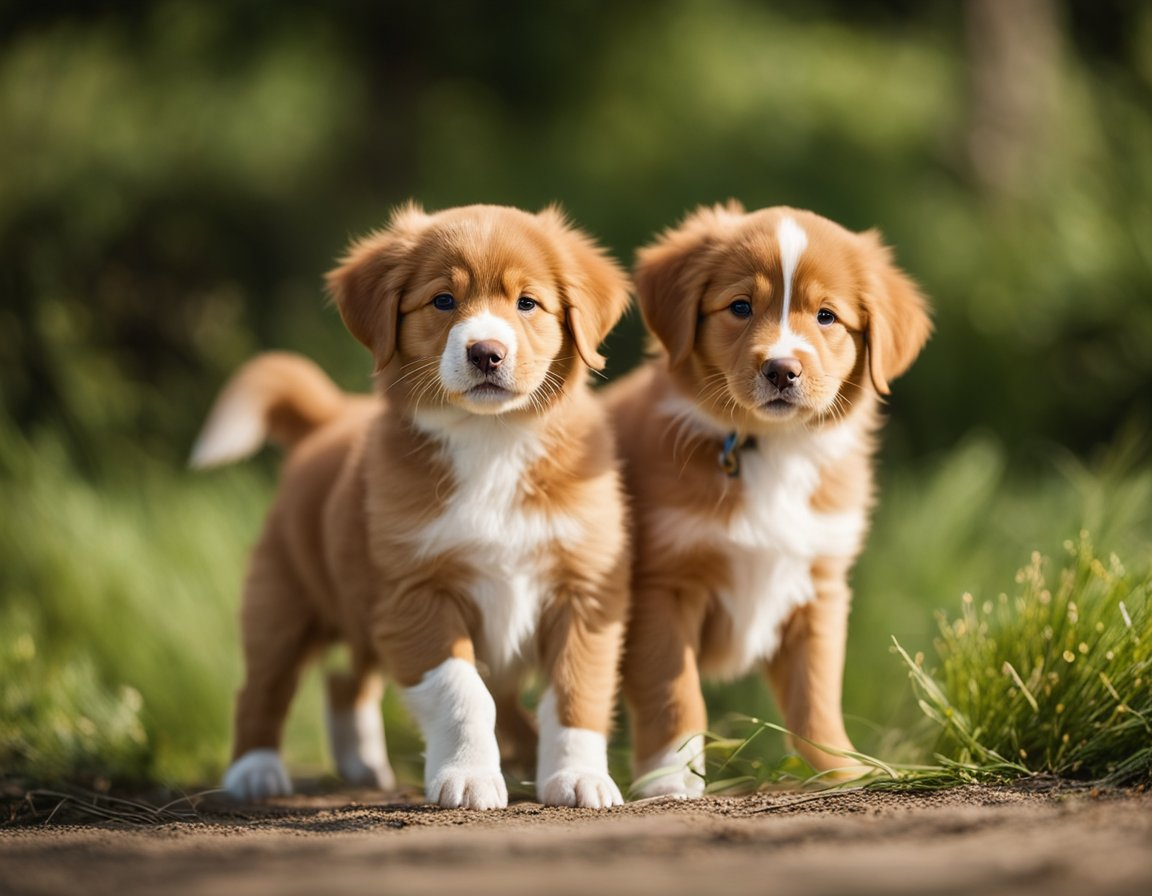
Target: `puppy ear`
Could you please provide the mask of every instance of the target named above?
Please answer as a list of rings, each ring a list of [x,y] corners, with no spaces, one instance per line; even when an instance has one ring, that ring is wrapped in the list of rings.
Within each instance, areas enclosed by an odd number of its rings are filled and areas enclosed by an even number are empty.
[[[538,214],[538,218],[564,246],[567,257],[558,274],[564,301],[566,323],[577,352],[588,367],[600,372],[606,365],[606,359],[597,349],[626,311],[629,300],[629,279],[617,263],[587,236],[569,224],[561,210],[555,206],[550,206]]]
[[[675,367],[688,358],[694,345],[699,312],[699,304],[707,285],[708,272],[704,263],[719,237],[736,226],[744,215],[744,208],[732,199],[726,205],[700,208],[688,215],[678,227],[668,229],[654,242],[638,251],[634,274],[639,306],[648,329],[660,342],[668,353],[670,366]]]
[[[338,266],[326,275],[327,289],[350,333],[373,353],[376,373],[387,366],[395,353],[401,294],[410,272],[412,250],[420,233],[432,219],[417,205],[411,202],[395,211],[388,227],[353,242]]]
[[[877,231],[867,231],[861,235],[872,258],[867,279],[864,302],[867,317],[866,340],[869,370],[876,391],[882,395],[890,394],[889,382],[908,370],[933,331],[927,302],[914,282],[893,263],[891,250],[883,244]]]

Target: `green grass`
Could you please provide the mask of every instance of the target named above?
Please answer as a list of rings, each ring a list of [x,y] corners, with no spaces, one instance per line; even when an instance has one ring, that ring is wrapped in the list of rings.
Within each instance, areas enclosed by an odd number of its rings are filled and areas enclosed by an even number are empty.
[[[1064,459],[1043,462],[1027,476],[1010,475],[1003,454],[990,439],[975,439],[919,469],[886,469],[873,533],[856,576],[845,693],[850,732],[863,753],[906,770],[915,765],[949,763],[957,769],[1005,764],[1013,770],[1122,779],[1147,773],[1148,674],[1138,671],[1137,646],[1148,644],[1147,558],[1152,557],[1152,469],[1132,441],[1089,467]],[[51,438],[29,439],[0,427],[0,770],[37,787],[57,783],[211,787],[228,760],[232,696],[241,674],[237,617],[244,566],[273,492],[274,470],[262,461],[201,475],[142,454],[121,457],[105,471],[80,475]],[[786,747],[764,683],[751,679],[706,690],[715,733],[708,748],[710,790],[746,789],[806,781],[811,773]],[[284,756],[294,776],[314,777],[328,773],[317,671],[308,676],[289,719]],[[393,761],[405,783],[419,782],[421,745],[394,690],[383,705]],[[1086,526],[1101,546],[1100,562],[1081,545],[1064,571],[1029,565],[1014,591],[1011,573],[1036,550],[1055,556],[1063,540]],[[610,746],[613,774],[627,782],[625,719]],[[915,691],[892,638],[912,655],[931,655],[935,638],[940,660],[913,662]],[[956,619],[934,620],[965,593],[975,595]],[[1112,551],[1142,563],[1124,575],[1108,557]],[[940,731],[927,722],[919,703],[950,722]],[[1021,650],[1000,658],[993,647]]]
[[[250,470],[199,483],[144,458],[132,458],[131,473],[97,486],[74,474],[52,440],[31,443],[9,432],[0,447],[5,475],[0,482],[0,547],[6,572],[0,602],[0,765],[8,773],[40,780],[201,782],[212,778],[226,751],[229,697],[240,673],[234,626],[236,585],[268,491]]]
[[[1152,781],[1152,567],[1129,573],[1114,554],[1104,560],[1096,555],[1085,533],[1078,544],[1066,543],[1069,561],[1057,570],[1037,553],[1017,576],[1015,593],[980,599],[964,594],[959,617],[939,616],[938,665],[930,666],[921,652],[912,657],[901,649],[924,714],[940,728],[933,752],[943,767],[964,774],[1008,778],[1041,774],[1117,785]]]

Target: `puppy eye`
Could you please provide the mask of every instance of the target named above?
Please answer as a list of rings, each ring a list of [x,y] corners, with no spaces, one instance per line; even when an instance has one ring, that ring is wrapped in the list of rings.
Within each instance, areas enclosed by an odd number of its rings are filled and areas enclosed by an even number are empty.
[[[522,312],[529,312],[536,308],[538,304],[537,301],[526,296],[523,296],[518,299],[517,306],[518,310]]]
[[[751,316],[752,312],[752,307],[750,302],[746,300],[740,299],[733,302],[729,305],[729,309],[732,314],[739,318],[747,318]]]
[[[816,317],[818,324],[825,327],[829,326],[837,321],[836,315],[832,312],[826,309],[822,309],[817,313]]]
[[[437,310],[446,311],[452,310],[457,306],[453,296],[445,293],[436,295],[432,300],[432,304]]]

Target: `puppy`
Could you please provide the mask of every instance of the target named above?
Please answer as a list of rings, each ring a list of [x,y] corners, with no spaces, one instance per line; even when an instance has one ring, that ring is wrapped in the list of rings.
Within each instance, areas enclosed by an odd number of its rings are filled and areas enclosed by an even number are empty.
[[[734,203],[699,209],[639,253],[634,279],[645,322],[662,350],[661,356],[611,386],[604,394],[618,433],[635,518],[632,608],[622,671],[632,723],[636,788],[641,795],[702,793],[702,733],[707,726],[700,676],[730,679],[756,668],[765,669],[799,754],[820,771],[845,766],[849,760],[821,749],[850,750],[840,706],[849,598],[848,574],[865,536],[873,488],[871,463],[881,401],[892,380],[908,368],[931,332],[925,301],[873,232],[854,234],[811,212],[776,207],[749,213]]]
[[[316,649],[339,639],[350,645],[351,672],[328,683],[328,725],[337,767],[349,782],[386,788],[393,786],[379,712],[383,673],[398,683],[426,742],[426,798],[442,806],[487,809],[508,804],[496,732],[522,749],[535,735],[520,713],[519,692],[524,674],[534,666],[541,675],[537,795],[546,804],[597,808],[622,802],[608,773],[606,751],[628,592],[628,549],[625,512],[610,427],[585,380],[606,363],[596,348],[622,314],[628,299],[628,279],[615,263],[552,208],[535,215],[505,207],[471,206],[429,214],[412,204],[395,212],[388,227],[355,243],[327,283],[344,323],[375,357],[379,396],[345,396],[311,363],[291,355],[262,355],[240,371],[219,397],[193,452],[193,465],[205,467],[249,455],[269,437],[288,447],[280,488],[251,562],[241,616],[246,675],[236,703],[234,757],[223,786],[239,799],[261,799],[291,792],[278,751],[284,719],[303,663]]]

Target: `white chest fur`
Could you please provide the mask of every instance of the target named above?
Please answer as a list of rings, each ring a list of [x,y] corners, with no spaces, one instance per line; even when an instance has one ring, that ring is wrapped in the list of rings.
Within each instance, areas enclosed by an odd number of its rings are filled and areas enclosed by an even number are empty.
[[[542,604],[553,585],[550,579],[552,547],[558,542],[580,540],[578,523],[564,515],[543,513],[523,507],[527,471],[543,454],[545,449],[535,431],[494,418],[468,415],[465,419],[432,430],[440,441],[452,471],[451,491],[436,519],[411,534],[411,542],[416,555],[431,560],[447,552],[463,552],[474,570],[473,579],[465,585],[479,611],[481,626],[476,645],[478,656],[497,673],[515,662],[534,634]]]
[[[855,431],[842,428],[813,433],[800,432],[760,441],[757,447],[741,451],[741,475],[726,484],[741,491],[740,507],[727,522],[710,513],[679,513],[664,530],[671,550],[703,545],[719,552],[728,563],[728,584],[717,583],[714,593],[721,609],[731,618],[732,647],[711,673],[726,679],[747,672],[756,661],[772,657],[779,646],[781,627],[794,610],[813,599],[812,564],[817,557],[852,557],[858,551],[865,527],[865,510],[833,514],[813,511],[810,501],[820,482],[820,468],[847,455],[857,444]]]

